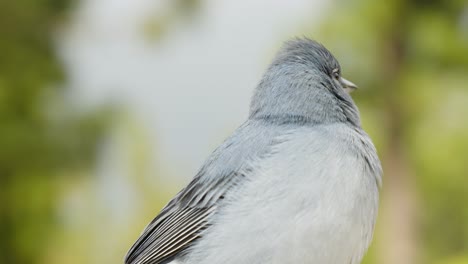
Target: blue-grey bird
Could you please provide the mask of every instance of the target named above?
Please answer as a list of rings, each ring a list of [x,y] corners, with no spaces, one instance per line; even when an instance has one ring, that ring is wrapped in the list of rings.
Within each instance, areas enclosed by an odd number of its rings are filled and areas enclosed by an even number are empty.
[[[379,188],[381,184],[381,166],[371,139],[362,129],[358,110],[349,93],[357,87],[342,77],[340,64],[323,45],[308,39],[295,39],[285,43],[255,89],[251,103],[249,117],[238,129],[213,152],[189,184],[174,197],[145,229],[126,255],[124,263],[131,264],[305,264],[356,264],[360,262],[371,241],[378,208]]]

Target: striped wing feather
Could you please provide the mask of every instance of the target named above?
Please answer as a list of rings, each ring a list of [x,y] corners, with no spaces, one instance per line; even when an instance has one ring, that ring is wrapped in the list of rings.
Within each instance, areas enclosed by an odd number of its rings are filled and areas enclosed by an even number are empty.
[[[175,197],[145,229],[139,238],[131,248],[125,258],[125,264],[136,264],[163,263],[168,260],[181,253],[191,245],[197,239],[202,236],[202,231],[209,227],[211,217],[216,211],[219,200],[223,199],[225,192],[241,178],[243,178],[244,174],[232,173],[204,184],[200,182],[200,177],[195,177],[190,184]]]

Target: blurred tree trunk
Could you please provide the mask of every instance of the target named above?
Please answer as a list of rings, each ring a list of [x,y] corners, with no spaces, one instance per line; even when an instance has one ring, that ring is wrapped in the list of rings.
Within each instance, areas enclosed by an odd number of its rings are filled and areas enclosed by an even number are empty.
[[[378,263],[389,264],[410,264],[419,263],[418,256],[416,217],[416,189],[413,184],[414,176],[406,155],[404,143],[404,126],[407,114],[401,100],[401,80],[404,73],[404,67],[406,63],[405,30],[408,26],[405,14],[409,13],[405,4],[401,4],[399,12],[396,13],[392,24],[386,33],[383,50],[384,68],[383,80],[386,105],[387,134],[386,151],[382,154],[385,176],[385,190],[382,195],[381,217],[380,227],[383,231],[380,246],[380,251]]]
[[[383,161],[386,165],[385,172],[385,179],[386,189],[383,195],[380,227],[382,231],[379,259],[378,263],[389,264],[399,263],[400,264],[412,264],[419,263],[418,258],[418,250],[416,238],[417,237],[416,230],[416,206],[415,189],[413,183],[413,176],[410,168],[401,148],[398,144],[400,142],[393,142],[397,144],[391,146],[385,155],[385,160]]]

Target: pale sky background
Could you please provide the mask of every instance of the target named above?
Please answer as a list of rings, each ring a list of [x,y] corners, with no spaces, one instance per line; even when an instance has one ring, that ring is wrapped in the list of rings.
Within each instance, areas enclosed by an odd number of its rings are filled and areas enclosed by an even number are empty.
[[[204,0],[194,19],[183,19],[173,25],[159,41],[148,41],[143,32],[143,24],[152,16],[164,13],[170,4],[170,0],[84,0],[74,15],[69,29],[60,42],[60,53],[65,63],[71,87],[70,97],[78,106],[93,107],[110,101],[120,103],[146,132],[150,151],[155,164],[163,164],[165,170],[185,181],[192,177],[212,150],[247,118],[250,96],[275,52],[284,40],[302,34],[299,30],[317,23],[325,12],[327,7],[324,0],[295,0],[283,1],[261,0]],[[109,140],[111,146],[104,146],[97,171],[102,176],[115,177],[119,174],[132,173],[126,168],[124,155],[125,149],[113,147],[120,140]]]

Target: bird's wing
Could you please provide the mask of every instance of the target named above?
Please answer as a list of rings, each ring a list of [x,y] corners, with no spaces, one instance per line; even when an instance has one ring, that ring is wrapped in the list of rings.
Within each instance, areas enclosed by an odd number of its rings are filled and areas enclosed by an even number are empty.
[[[214,152],[188,186],[178,193],[160,213],[145,229],[140,237],[130,249],[125,258],[125,264],[164,263],[179,255],[201,236],[203,231],[210,226],[211,217],[218,211],[226,194],[236,185],[241,184],[250,172],[249,165],[251,161],[260,157],[269,151],[270,147],[276,143],[274,139],[278,134],[276,129],[247,123],[239,129]]]
[[[218,201],[224,199],[225,192],[231,188],[242,176],[238,173],[232,173],[207,184],[202,182],[201,177],[195,177],[190,184],[179,193],[144,230],[142,234],[129,251],[124,259],[126,264],[160,263],[165,261],[180,253],[200,237],[200,233],[208,227],[210,218],[216,211],[218,206]]]

